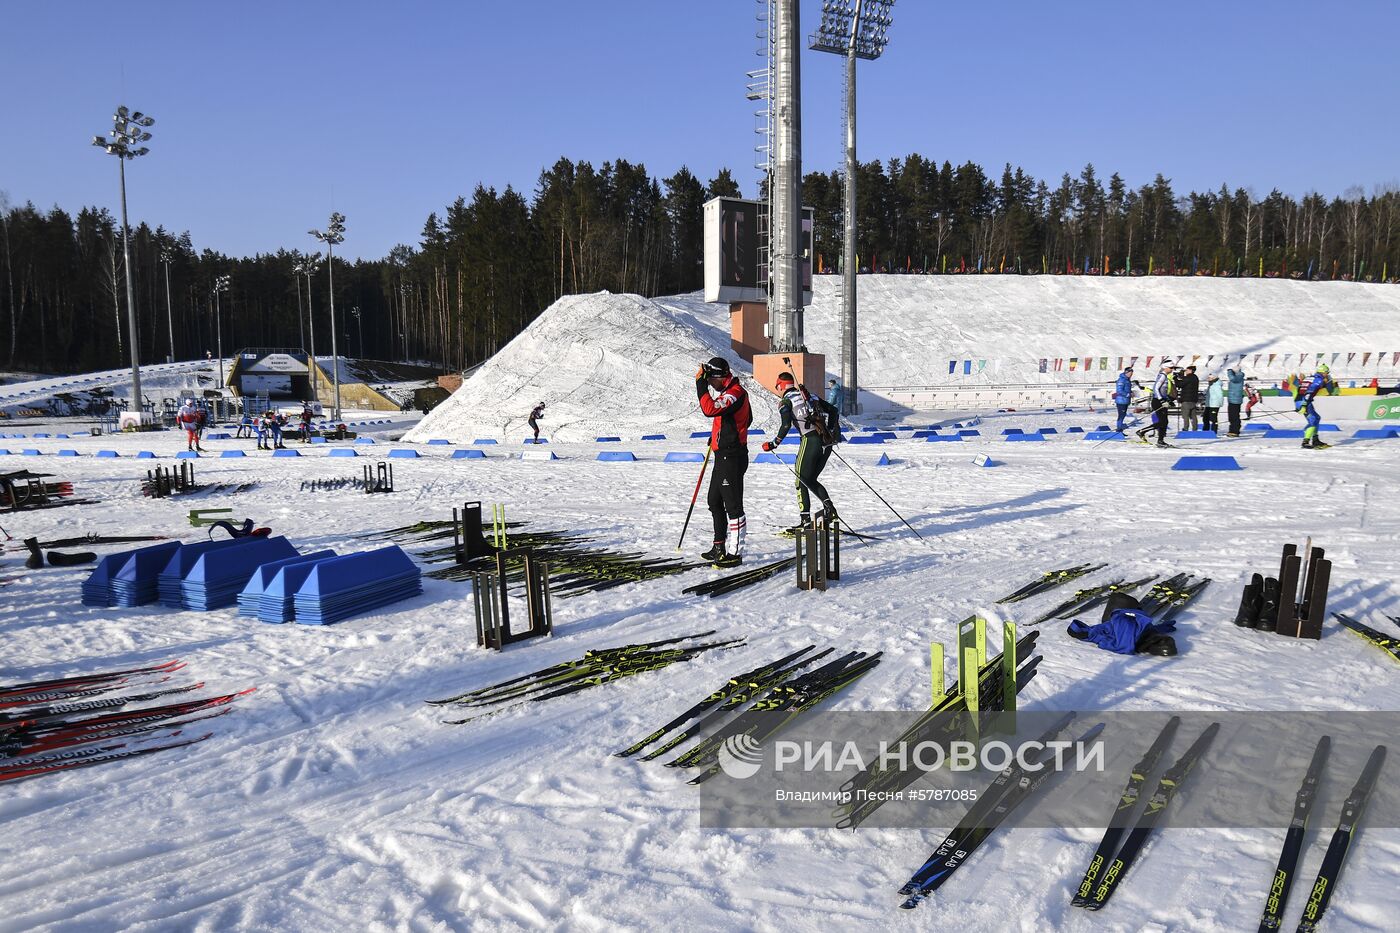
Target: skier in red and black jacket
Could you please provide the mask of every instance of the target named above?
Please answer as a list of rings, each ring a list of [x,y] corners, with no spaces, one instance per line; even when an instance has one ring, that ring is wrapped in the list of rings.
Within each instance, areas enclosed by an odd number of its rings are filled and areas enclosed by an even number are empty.
[[[748,466],[747,437],[752,418],[749,396],[737,378],[732,375],[728,362],[720,357],[715,357],[700,366],[696,374],[696,391],[702,413],[714,419],[709,443],[715,463],[707,498],[713,521],[714,543],[712,549],[700,556],[722,568],[740,565],[746,534],[746,522],[743,503],[743,478]]]

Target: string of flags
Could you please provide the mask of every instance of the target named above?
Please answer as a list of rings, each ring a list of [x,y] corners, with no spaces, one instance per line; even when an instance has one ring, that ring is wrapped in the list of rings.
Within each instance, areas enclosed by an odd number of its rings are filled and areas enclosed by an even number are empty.
[[[1300,353],[1212,354],[1169,354],[1138,356],[1075,356],[1056,358],[1038,358],[1038,372],[1043,373],[1110,371],[1110,363],[1115,364],[1112,371],[1120,371],[1127,365],[1137,367],[1140,360],[1145,369],[1169,361],[1182,365],[1203,366],[1208,369],[1247,364],[1248,369],[1272,368],[1277,364],[1284,368],[1311,369],[1325,362],[1335,367],[1344,355],[1340,352],[1326,353]],[[1370,367],[1373,361],[1377,367],[1387,365],[1394,367],[1400,364],[1400,351],[1380,351],[1376,352],[1345,353],[1347,366],[1353,366],[1359,356],[1361,368]],[[973,372],[971,360],[962,360],[961,364],[962,374],[967,375]],[[950,359],[948,373],[952,375],[957,373],[959,361]],[[978,360],[976,372],[985,370],[987,360]]]

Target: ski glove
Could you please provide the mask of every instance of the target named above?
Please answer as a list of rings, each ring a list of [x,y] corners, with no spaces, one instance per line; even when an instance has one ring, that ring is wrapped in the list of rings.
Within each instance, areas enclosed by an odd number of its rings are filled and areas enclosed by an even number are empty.
[[[761,449],[766,452],[769,452],[773,450],[775,446],[775,444],[771,442],[765,442],[761,445]]]

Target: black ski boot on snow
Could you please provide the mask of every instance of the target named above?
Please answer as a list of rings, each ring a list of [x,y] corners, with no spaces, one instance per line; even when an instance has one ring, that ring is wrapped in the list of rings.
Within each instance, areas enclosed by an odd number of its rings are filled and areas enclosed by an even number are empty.
[[[722,569],[727,569],[740,566],[742,562],[741,556],[737,554],[725,554],[713,561],[714,567]]]
[[[721,559],[725,556],[725,542],[716,542],[710,550],[699,555],[703,560],[710,561],[717,561]]]
[[[798,524],[784,529],[782,534],[787,537],[796,537],[802,535],[812,524],[812,519],[811,514],[803,511],[800,515]]]
[[[1312,449],[1316,450],[1329,449],[1334,446],[1321,441],[1320,437],[1314,437],[1313,440]]]

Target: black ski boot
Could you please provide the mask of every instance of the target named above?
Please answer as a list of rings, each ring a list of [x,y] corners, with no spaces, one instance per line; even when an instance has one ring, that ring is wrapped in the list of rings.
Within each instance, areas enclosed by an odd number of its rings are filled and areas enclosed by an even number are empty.
[[[713,562],[715,567],[722,569],[727,569],[740,566],[742,562],[741,556],[737,554],[724,554]]]
[[[1256,573],[1244,588],[1240,605],[1234,622],[1237,626],[1249,628],[1258,628],[1263,601],[1264,579],[1261,574]]]
[[[823,522],[829,525],[836,521],[839,521],[839,514],[830,498],[823,501],[823,510],[821,514]]]
[[[1309,437],[1305,437],[1300,445],[1304,449],[1313,449],[1313,439]]]
[[[1168,448],[1171,446],[1164,441],[1158,440],[1155,446],[1159,448]]]
[[[1282,598],[1279,579],[1271,577],[1266,577],[1263,583],[1261,605],[1258,616],[1258,622],[1257,626],[1259,630],[1271,632],[1276,631],[1278,609]]]
[[[23,540],[24,546],[30,550],[30,555],[26,562],[26,569],[38,569],[44,567],[44,557],[39,545],[37,537],[29,538]]]
[[[807,512],[800,513],[799,523],[784,530],[783,535],[789,537],[795,537],[801,535],[811,526],[812,522],[811,514]]]
[[[725,556],[725,542],[715,542],[713,547],[708,551],[701,554],[700,556],[703,560],[710,561],[717,561],[721,559]]]
[[[1313,442],[1312,449],[1316,450],[1329,449],[1334,446],[1321,441],[1320,437],[1314,437]]]

